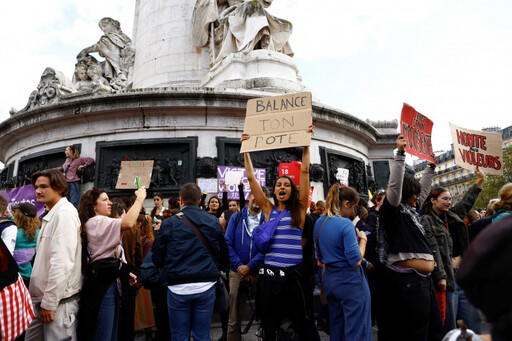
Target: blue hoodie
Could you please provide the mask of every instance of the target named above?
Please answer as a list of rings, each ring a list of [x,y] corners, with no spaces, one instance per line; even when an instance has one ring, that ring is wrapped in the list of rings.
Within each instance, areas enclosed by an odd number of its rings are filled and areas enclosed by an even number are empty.
[[[258,252],[255,247],[251,236],[248,231],[248,225],[247,221],[248,211],[248,207],[244,207],[241,212],[233,215],[230,219],[226,230],[225,237],[228,247],[231,266],[232,271],[237,272],[238,267],[242,265],[247,265],[251,270],[253,274],[264,259],[264,255]],[[263,214],[261,214],[260,224],[264,223],[265,219]],[[237,226],[235,226],[239,214],[242,214]]]

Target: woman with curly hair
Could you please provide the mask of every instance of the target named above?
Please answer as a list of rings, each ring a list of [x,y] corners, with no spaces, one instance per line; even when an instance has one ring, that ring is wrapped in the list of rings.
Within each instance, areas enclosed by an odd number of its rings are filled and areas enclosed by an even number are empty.
[[[143,214],[139,214],[136,222],[137,226],[140,230],[141,240],[143,252],[143,258],[145,258],[148,252],[151,248],[155,238],[154,235],[152,227],[151,229],[151,224],[148,217]]]
[[[14,222],[18,228],[15,248],[13,256],[19,268],[19,272],[28,288],[32,270],[32,266],[30,262],[34,257],[36,250],[37,241],[41,225],[41,222],[37,216],[37,210],[34,204],[26,202],[13,206]]]
[[[93,189],[86,192],[82,195],[78,210],[81,223],[82,252],[82,271],[85,277],[81,295],[81,304],[78,316],[78,333],[80,339],[93,340],[116,340],[118,331],[119,301],[118,285],[121,284],[124,293],[129,290],[128,281],[132,285],[136,282],[136,277],[128,271],[121,244],[122,232],[134,226],[146,195],[146,190],[144,186],[135,192],[136,200],[123,218],[110,218],[112,203],[104,190]]]

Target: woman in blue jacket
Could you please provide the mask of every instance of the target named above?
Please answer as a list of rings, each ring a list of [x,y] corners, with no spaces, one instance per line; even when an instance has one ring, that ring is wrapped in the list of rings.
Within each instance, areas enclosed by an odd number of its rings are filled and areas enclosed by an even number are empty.
[[[365,253],[367,238],[365,232],[357,230],[354,233],[354,226],[348,218],[352,217],[359,200],[358,194],[353,188],[341,186],[337,184],[330,188],[326,202],[327,214],[320,217],[315,225],[314,236],[318,258],[325,266],[324,285],[330,316],[330,340],[373,340],[371,321],[371,304],[369,288],[365,273],[360,266]]]

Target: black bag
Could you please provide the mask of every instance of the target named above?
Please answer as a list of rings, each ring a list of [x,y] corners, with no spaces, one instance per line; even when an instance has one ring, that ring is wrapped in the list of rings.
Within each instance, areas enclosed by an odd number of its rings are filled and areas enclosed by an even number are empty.
[[[122,266],[122,262],[120,258],[111,257],[109,258],[99,259],[88,264],[88,275],[96,279],[97,280],[110,282],[111,281],[119,276]]]
[[[151,259],[152,255],[152,250],[150,249],[147,254],[143,262],[139,268],[140,270],[138,278],[138,282],[144,285],[145,289],[151,290],[152,289],[163,286],[165,285],[165,281],[162,272],[162,270],[155,266]]]
[[[214,305],[214,311],[219,312],[224,312],[228,311],[230,304],[228,288],[228,281],[227,276],[224,272],[220,272],[216,284],[216,299]]]
[[[219,270],[219,275],[217,279],[216,286],[216,299],[214,305],[214,311],[219,312],[228,312],[230,304],[229,299],[229,294],[227,288],[227,278],[225,274]],[[198,237],[210,255],[217,269],[219,268],[218,262],[215,258],[209,244],[207,242],[204,237],[204,236],[193,222],[189,220],[183,212],[178,213],[178,217],[183,219],[185,221]]]

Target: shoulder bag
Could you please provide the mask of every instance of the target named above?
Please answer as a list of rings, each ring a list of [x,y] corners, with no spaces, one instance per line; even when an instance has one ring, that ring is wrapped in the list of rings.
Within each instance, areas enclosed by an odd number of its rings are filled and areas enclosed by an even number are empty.
[[[255,245],[258,251],[263,254],[267,253],[269,247],[270,241],[274,235],[276,229],[279,222],[288,211],[286,208],[278,214],[276,218],[265,223],[257,226],[254,230],[252,236]]]

